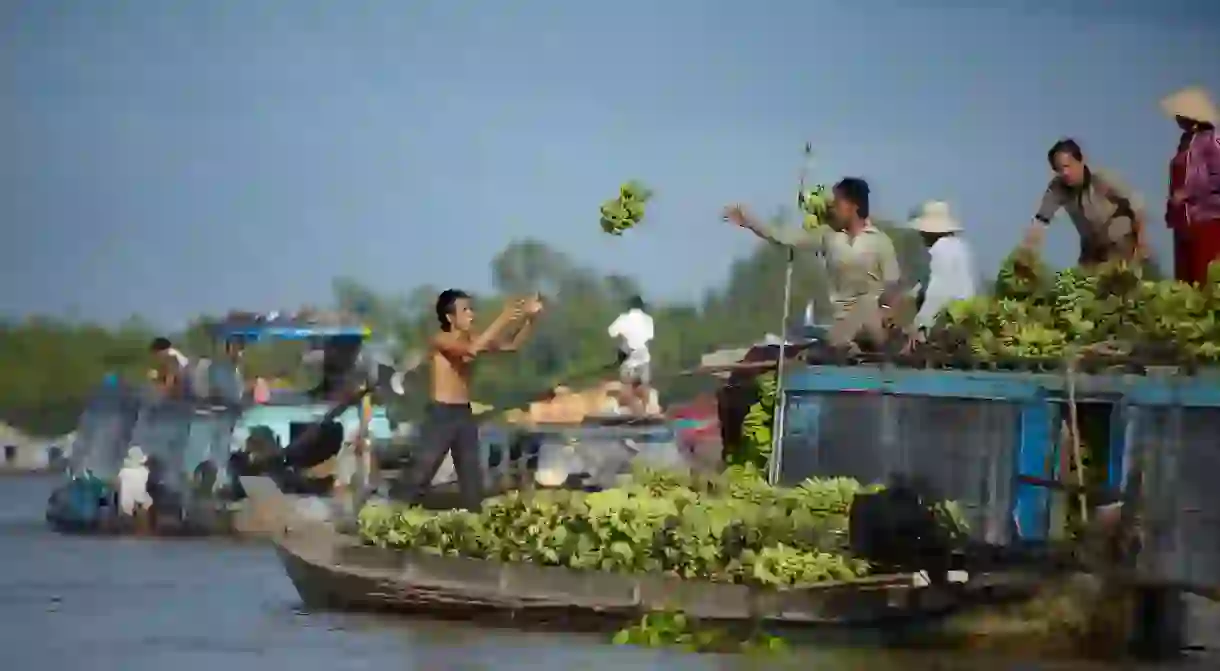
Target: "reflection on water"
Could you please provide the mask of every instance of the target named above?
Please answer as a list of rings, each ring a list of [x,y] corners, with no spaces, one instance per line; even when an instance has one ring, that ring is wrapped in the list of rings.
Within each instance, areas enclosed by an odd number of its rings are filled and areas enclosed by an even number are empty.
[[[43,507],[53,479],[0,477],[0,649],[5,655],[3,668],[105,671],[196,671],[397,669],[427,671],[516,670],[600,671],[613,669],[693,671],[743,671],[756,668],[890,671],[932,671],[942,669],[1087,669],[1081,665],[1039,665],[936,655],[899,655],[874,651],[812,650],[787,658],[714,657],[612,647],[599,637],[530,633],[380,617],[305,613],[272,552],[262,545],[194,540],[111,539],[59,536],[42,527]]]

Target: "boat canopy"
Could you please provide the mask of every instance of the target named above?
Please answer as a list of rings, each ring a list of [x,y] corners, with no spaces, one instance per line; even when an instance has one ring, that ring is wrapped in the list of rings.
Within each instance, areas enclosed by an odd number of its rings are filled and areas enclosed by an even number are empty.
[[[366,326],[355,323],[335,324],[323,324],[301,319],[276,318],[229,319],[213,326],[213,336],[220,341],[237,340],[256,342],[267,339],[276,340],[306,340],[340,338],[365,340],[371,338],[372,331]]]

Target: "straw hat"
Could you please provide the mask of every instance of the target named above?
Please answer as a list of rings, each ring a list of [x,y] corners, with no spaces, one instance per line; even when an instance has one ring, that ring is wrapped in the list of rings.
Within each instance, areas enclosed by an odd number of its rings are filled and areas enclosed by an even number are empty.
[[[1189,87],[1176,92],[1165,98],[1160,103],[1164,112],[1171,117],[1183,117],[1196,122],[1214,124],[1220,123],[1220,115],[1206,90],[1200,87]]]
[[[122,466],[128,468],[134,468],[146,465],[149,459],[140,446],[132,446],[128,450]]]
[[[962,226],[952,215],[948,204],[942,201],[927,201],[915,213],[909,225],[916,230],[923,233],[936,234],[954,233],[962,230]]]

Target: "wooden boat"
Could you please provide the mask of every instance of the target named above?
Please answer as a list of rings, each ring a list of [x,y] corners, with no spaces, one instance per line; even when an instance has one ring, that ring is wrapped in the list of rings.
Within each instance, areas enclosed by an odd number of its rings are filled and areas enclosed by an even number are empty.
[[[275,539],[276,551],[306,606],[329,609],[385,611],[441,617],[468,618],[498,611],[521,623],[542,622],[560,617],[575,627],[578,621],[619,622],[650,611],[677,610],[705,621],[763,621],[795,625],[874,625],[944,616],[966,605],[1026,597],[1038,582],[1035,576],[981,575],[959,584],[929,585],[916,574],[876,576],[797,589],[770,589],[679,578],[660,574],[626,574],[442,556],[366,546],[356,538],[320,524],[292,525]]]

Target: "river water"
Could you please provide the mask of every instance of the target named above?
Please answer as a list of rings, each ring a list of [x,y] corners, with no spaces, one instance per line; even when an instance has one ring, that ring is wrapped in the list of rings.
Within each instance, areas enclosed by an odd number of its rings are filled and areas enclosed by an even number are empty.
[[[616,647],[597,636],[528,633],[382,617],[305,612],[271,549],[261,544],[210,540],[171,540],[73,537],[54,534],[42,525],[43,506],[55,478],[0,476],[0,667],[20,671],[39,669],[105,671],[339,671],[360,669],[438,671],[516,670],[547,671],[657,670],[678,671],[744,671],[752,668],[894,671],[1041,669],[1089,670],[1102,667],[1024,663],[940,654],[903,654],[864,649],[806,649],[764,661],[740,656],[716,656]]]

